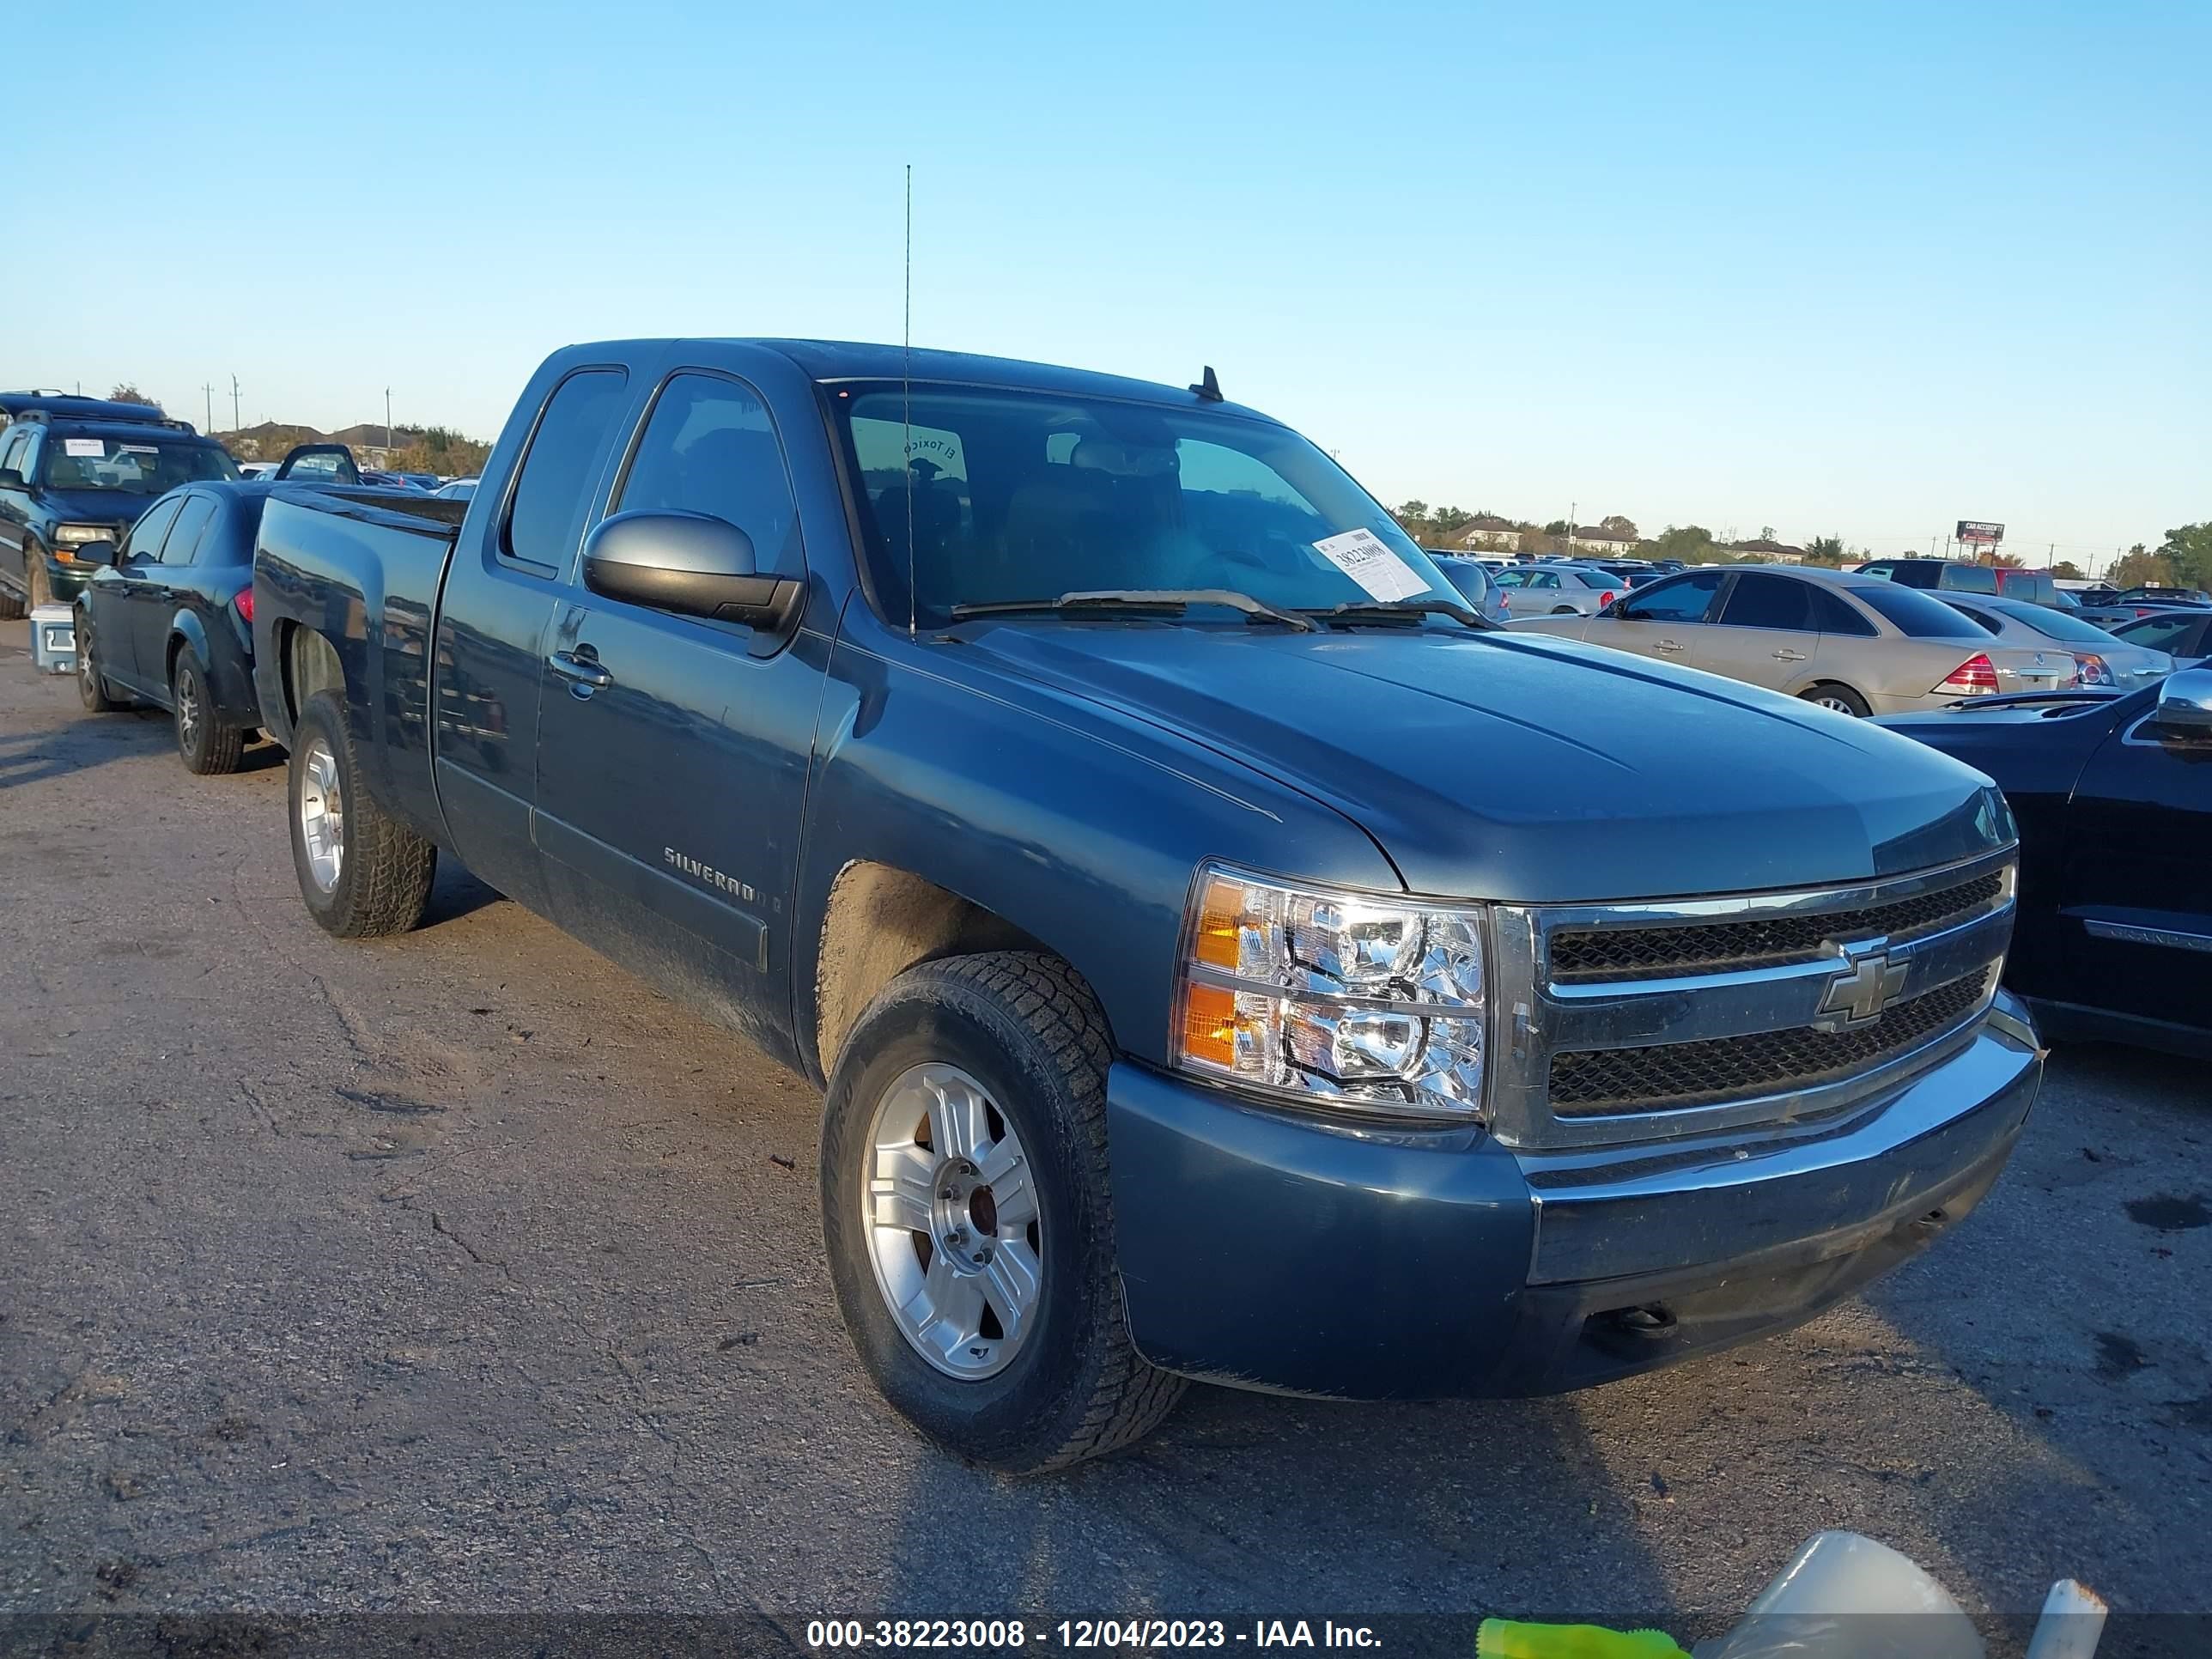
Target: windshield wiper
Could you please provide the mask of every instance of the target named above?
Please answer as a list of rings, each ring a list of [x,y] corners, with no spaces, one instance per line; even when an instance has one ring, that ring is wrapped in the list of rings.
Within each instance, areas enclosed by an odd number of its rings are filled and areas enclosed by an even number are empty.
[[[1224,589],[1073,591],[1056,598],[961,604],[951,607],[950,616],[955,622],[980,617],[1094,611],[1155,616],[1180,616],[1192,605],[1214,605],[1237,611],[1249,617],[1284,624],[1303,631],[1313,631],[1316,624],[1304,615],[1279,608],[1243,592]]]
[[[1449,616],[1468,626],[1481,629],[1499,627],[1463,603],[1449,600],[1419,599],[1385,603],[1348,603],[1308,613],[1327,622],[1352,622],[1416,620],[1431,614]]]

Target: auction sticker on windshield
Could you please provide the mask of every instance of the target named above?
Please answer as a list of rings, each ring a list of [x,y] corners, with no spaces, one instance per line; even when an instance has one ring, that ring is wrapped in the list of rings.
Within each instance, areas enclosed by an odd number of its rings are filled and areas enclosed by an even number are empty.
[[[1430,585],[1373,532],[1361,527],[1312,544],[1320,553],[1358,583],[1373,599],[1387,603],[1426,592]]]
[[[105,441],[98,439],[64,438],[64,454],[72,458],[104,458],[106,452]]]

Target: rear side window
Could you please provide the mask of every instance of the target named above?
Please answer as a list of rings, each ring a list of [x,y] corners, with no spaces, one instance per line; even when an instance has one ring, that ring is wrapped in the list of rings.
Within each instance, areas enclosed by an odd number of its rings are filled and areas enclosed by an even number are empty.
[[[599,477],[597,465],[623,404],[628,374],[619,368],[581,370],[563,380],[550,397],[523,461],[502,533],[502,550],[507,557],[546,567],[562,566],[576,543],[585,501]]]
[[[682,373],[670,379],[658,396],[616,503],[617,510],[671,509],[711,514],[738,527],[751,539],[758,571],[784,576],[804,575],[795,502],[775,429],[762,399],[738,382],[706,373]]]
[[[1814,626],[1824,634],[1857,637],[1875,637],[1878,632],[1870,622],[1839,595],[1818,584],[1807,584],[1812,604]]]
[[[1809,585],[1788,577],[1753,573],[1741,574],[1724,606],[1720,619],[1722,625],[1792,631],[1814,631]]]
[[[1999,622],[1989,613],[1966,605],[1954,605],[1951,607],[1984,632],[1994,635],[2002,632]]]
[[[204,495],[194,495],[185,499],[160,550],[158,562],[166,566],[181,566],[195,563],[198,547],[206,528],[216,514],[216,502]]]
[[[1717,568],[1690,574],[1641,590],[1618,607],[1618,615],[1624,620],[1683,623],[1701,623],[1726,573]]]
[[[2051,579],[2046,572],[2014,570],[2005,574],[2000,583],[2002,592],[2007,597],[2037,605],[2050,605],[2057,604],[2057,593]]]
[[[1948,590],[1994,595],[1999,591],[1996,570],[1984,567],[1963,565],[1944,565],[1941,573],[1940,587]]]
[[[0,471],[15,467],[21,453],[26,446],[27,434],[26,429],[18,428],[0,437]]]
[[[1972,641],[1979,631],[1959,611],[1922,592],[1894,586],[1869,586],[1853,589],[1853,597],[1870,608],[1909,637]]]

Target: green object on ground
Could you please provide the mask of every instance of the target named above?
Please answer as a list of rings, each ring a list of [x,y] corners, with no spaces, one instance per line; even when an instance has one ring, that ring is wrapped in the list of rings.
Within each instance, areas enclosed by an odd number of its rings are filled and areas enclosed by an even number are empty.
[[[1623,1632],[1590,1626],[1527,1623],[1493,1619],[1484,1620],[1478,1631],[1477,1659],[1689,1659],[1683,1650],[1667,1634],[1652,1629]]]

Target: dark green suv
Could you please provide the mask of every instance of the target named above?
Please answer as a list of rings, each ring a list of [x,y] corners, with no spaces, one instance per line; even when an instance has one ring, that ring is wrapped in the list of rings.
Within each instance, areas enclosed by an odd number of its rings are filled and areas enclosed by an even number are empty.
[[[79,557],[79,550],[94,542],[121,543],[133,522],[157,497],[181,483],[237,478],[237,465],[219,442],[143,406],[70,398],[27,408],[9,398],[11,419],[0,433],[0,618],[21,617],[28,607],[73,599],[97,567]]]

